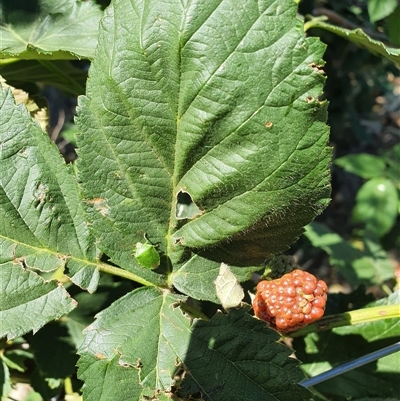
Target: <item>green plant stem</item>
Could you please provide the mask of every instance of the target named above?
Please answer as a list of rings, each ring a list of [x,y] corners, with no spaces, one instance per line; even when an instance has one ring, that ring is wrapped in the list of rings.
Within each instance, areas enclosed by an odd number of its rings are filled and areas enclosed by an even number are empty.
[[[111,274],[131,280],[137,282],[146,286],[154,286],[155,284],[150,282],[143,278],[133,273],[123,269],[110,265],[104,263],[100,263],[96,265],[99,269],[100,271]]]
[[[304,23],[304,31],[306,32],[310,29],[315,27],[319,27],[319,23],[322,23],[328,20],[329,19],[325,16],[321,16],[319,17],[310,17],[313,18],[309,20]]]
[[[328,330],[338,327],[361,324],[385,319],[400,318],[400,305],[384,305],[380,306],[356,310],[340,314],[326,316],[315,322],[288,335],[290,337],[297,337],[305,335],[309,333]]]

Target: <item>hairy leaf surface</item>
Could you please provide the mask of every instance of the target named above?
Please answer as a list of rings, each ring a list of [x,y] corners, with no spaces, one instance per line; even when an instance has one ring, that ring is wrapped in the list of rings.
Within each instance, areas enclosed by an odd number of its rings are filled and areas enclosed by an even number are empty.
[[[227,400],[235,393],[235,400],[301,400],[310,398],[309,391],[295,384],[304,378],[296,360],[288,357],[293,351],[278,342],[279,335],[266,327],[264,323],[248,315],[244,310],[232,311],[227,315],[217,314],[210,322],[197,320],[192,324],[181,310],[182,297],[154,288],[141,288],[130,293],[117,301],[98,315],[96,321],[85,330],[85,339],[80,349],[79,376],[85,381],[84,394],[88,401],[105,401],[113,394],[114,399],[138,400],[143,393],[151,390],[170,391],[175,377],[183,374],[184,379],[179,392],[186,398],[199,393],[214,401]],[[111,381],[117,382],[118,386],[109,387]]]
[[[182,297],[154,288],[141,288],[128,294],[97,315],[97,320],[85,330],[85,339],[80,349],[79,372],[81,378],[85,380],[84,394],[87,400],[105,401],[111,398],[124,399],[130,392],[130,400],[138,399],[143,389],[170,389],[173,383],[173,377],[179,367],[179,359],[184,359],[190,338],[190,322],[176,306],[182,301]],[[108,380],[116,381],[120,385],[107,388]]]
[[[76,284],[91,291],[97,289],[98,273],[94,244],[88,230],[75,179],[66,166],[55,145],[50,142],[48,137],[32,119],[24,104],[16,106],[10,90],[0,89],[0,139],[2,146],[0,157],[0,262],[21,265],[28,269],[49,272],[59,269],[64,270]],[[33,314],[30,308],[24,309],[22,302],[21,308],[13,312],[12,318],[32,323],[31,329],[39,327],[44,323],[38,325],[32,319]],[[4,297],[12,296],[13,283],[5,287]],[[49,293],[54,290],[55,283],[47,285],[38,281]],[[43,318],[51,320],[51,314],[45,314]],[[25,330],[29,330],[28,325],[24,325]],[[18,280],[15,275],[12,280]]]
[[[90,71],[86,97],[80,97],[78,117],[79,174],[94,233],[99,240],[98,245],[116,264],[154,282],[154,272],[146,272],[132,258],[132,247],[146,235],[162,255],[159,273],[174,271],[169,282],[181,277],[180,267],[190,270],[190,265],[200,253],[206,270],[208,264],[225,262],[232,266],[256,266],[270,255],[283,250],[300,235],[303,227],[322,211],[328,200],[330,151],[327,147],[326,104],[318,100],[325,79],[320,69],[324,47],[318,40],[304,37],[302,22],[296,16],[296,3],[289,1],[219,1],[161,2],[153,0],[144,2],[116,0],[106,11],[102,22],[98,50]],[[185,213],[178,212],[178,200],[184,194],[190,200]]]
[[[36,331],[49,321],[58,318],[76,308],[76,303],[61,286],[54,282],[46,282],[34,272],[24,270],[22,267],[12,263],[4,263],[0,265],[0,292],[1,296],[0,309],[0,337],[5,337],[12,339],[22,335],[31,330]]]
[[[187,398],[195,394],[201,394],[203,399],[218,401],[231,401],[233,393],[235,401],[278,400],[309,400],[311,395],[308,390],[296,384],[303,379],[298,360],[289,357],[293,350],[277,342],[280,337],[276,332],[266,327],[265,323],[250,316],[242,310],[232,310],[227,316],[217,312],[210,322],[196,321],[192,328],[192,336],[187,356],[185,360],[186,375],[181,387],[180,394]]]

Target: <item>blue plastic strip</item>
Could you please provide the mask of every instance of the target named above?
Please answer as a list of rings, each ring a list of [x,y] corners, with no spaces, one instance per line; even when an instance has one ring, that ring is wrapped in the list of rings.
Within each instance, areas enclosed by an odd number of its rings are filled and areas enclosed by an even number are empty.
[[[394,344],[381,349],[381,350],[376,351],[334,368],[308,379],[303,380],[299,384],[305,387],[310,387],[317,384],[332,378],[341,374],[359,367],[393,353],[400,351],[400,341]]]

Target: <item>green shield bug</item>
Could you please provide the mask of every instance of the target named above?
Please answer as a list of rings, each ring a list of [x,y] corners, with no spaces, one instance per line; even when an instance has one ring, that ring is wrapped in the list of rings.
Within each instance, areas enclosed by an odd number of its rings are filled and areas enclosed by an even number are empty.
[[[153,269],[157,268],[160,264],[160,257],[159,253],[151,243],[147,240],[146,236],[144,236],[146,240],[144,244],[140,242],[136,243],[135,249],[134,256],[139,264],[144,267],[149,269]]]

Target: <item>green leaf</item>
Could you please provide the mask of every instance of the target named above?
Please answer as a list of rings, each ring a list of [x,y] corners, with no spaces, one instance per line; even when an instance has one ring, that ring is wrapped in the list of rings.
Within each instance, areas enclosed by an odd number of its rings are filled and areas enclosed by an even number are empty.
[[[6,365],[10,368],[15,370],[19,372],[25,372],[27,369],[27,360],[32,360],[33,356],[32,352],[21,349],[10,349],[12,350],[7,350],[2,354],[2,358]],[[13,346],[16,344],[12,344]]]
[[[360,154],[352,154],[341,157],[336,159],[334,163],[339,166],[343,168],[347,171],[354,174],[366,179],[382,176],[382,175],[386,168],[386,164],[384,159],[378,156],[364,153]]]
[[[375,22],[383,19],[391,14],[395,9],[398,3],[398,0],[384,0],[386,1],[378,0],[368,0],[367,7],[368,5],[368,11],[371,22]]]
[[[1,41],[0,58],[39,59],[64,59],[87,58],[93,57],[97,42],[99,21],[102,15],[100,8],[95,2],[89,1],[60,0],[56,1],[50,0],[27,1],[21,0],[7,0],[2,2],[0,9],[0,31]]]
[[[77,137],[79,149],[78,169],[93,231],[98,239],[98,246],[115,263],[154,283],[159,279],[156,274],[189,267],[193,253],[202,252],[203,258],[235,266],[253,266],[261,263],[270,255],[284,249],[301,234],[303,226],[310,222],[327,204],[330,192],[328,164],[331,150],[327,147],[326,104],[318,100],[325,79],[320,69],[324,47],[316,38],[305,38],[302,23],[296,16],[296,3],[267,0],[258,3],[248,0],[239,4],[231,0],[184,3],[174,0],[166,8],[164,3],[154,0],[143,2],[116,0],[105,12],[95,59],[91,66],[86,97],[80,97],[77,123],[81,132]],[[132,247],[142,238],[145,233],[161,253],[161,266],[154,272],[144,270],[132,257]],[[187,218],[177,215],[177,199],[185,192],[201,212]],[[240,19],[240,25],[230,23]]]
[[[400,144],[397,144],[390,149],[386,151],[383,155],[388,166],[387,170],[385,174],[397,187],[400,191]]]
[[[382,56],[390,60],[396,64],[400,64],[400,49],[387,46],[381,42],[373,39],[363,32],[361,28],[350,30],[329,24],[324,22],[318,18],[314,18],[305,24],[305,30],[313,28],[319,28],[324,29],[344,38],[376,55]]]
[[[211,399],[215,401],[231,401],[233,393],[235,401],[278,400],[309,400],[311,396],[308,390],[296,384],[303,379],[298,360],[289,357],[293,350],[278,342],[279,337],[278,333],[266,327],[265,323],[250,316],[243,309],[230,311],[227,315],[218,313],[208,322],[197,320],[192,327],[192,335],[190,345],[185,362],[186,374],[178,394],[189,399],[196,394],[201,394],[203,399]]]
[[[398,192],[396,188],[391,181],[381,177],[371,179],[364,184],[357,193],[356,198],[356,203],[352,214],[354,222],[365,222],[366,228],[370,230],[378,236],[382,236],[390,231],[396,220],[398,213],[398,205],[399,201]]]
[[[65,164],[55,144],[49,142],[49,138],[31,118],[25,107],[21,104],[16,107],[11,91],[0,89],[0,139],[2,143],[2,150],[0,154],[0,250],[0,262],[21,261],[27,268],[42,271],[54,271],[62,268],[76,284],[91,291],[96,289],[99,275],[93,238],[90,236],[75,178]]]
[[[85,380],[84,397],[89,401],[93,400],[98,401],[114,399],[124,399],[129,392],[132,401],[138,399],[144,388],[169,390],[173,383],[173,378],[179,367],[179,359],[183,359],[186,353],[190,338],[190,322],[176,306],[182,301],[182,297],[154,288],[140,288],[119,299],[112,306],[98,314],[95,322],[85,330],[85,340],[80,349],[79,372],[80,378]],[[118,385],[109,387],[109,380],[114,380]]]
[[[51,320],[57,319],[66,314],[76,307],[76,303],[63,288],[53,281],[47,282],[33,272],[25,270],[16,264],[10,263],[5,263],[0,265],[1,280],[0,281],[0,292],[1,296],[0,309],[0,338],[5,336],[9,339],[15,338],[32,330],[35,332],[46,323]]]
[[[394,279],[395,277],[395,273],[393,269],[393,262],[389,256],[387,251],[383,248],[378,238],[370,232],[366,231],[363,236],[364,252],[370,255],[374,264],[376,274],[378,283],[383,283],[387,280]]]
[[[310,393],[296,383],[304,378],[297,361],[289,356],[292,351],[282,344],[278,344],[279,335],[266,327],[264,323],[248,315],[244,310],[232,311],[227,315],[218,314],[209,322],[197,320],[190,327],[190,320],[182,314],[178,304],[183,301],[182,297],[154,288],[141,288],[130,293],[99,314],[95,322],[85,330],[85,340],[80,349],[79,377],[85,380],[84,393],[85,401],[119,399],[139,400],[143,392],[170,391],[174,381],[174,375],[184,375],[181,391],[185,397],[199,392],[209,395],[213,393],[213,400],[227,400],[233,391],[236,400],[298,400],[309,399]],[[109,385],[112,381],[118,385]],[[254,369],[255,360],[258,366]]]

